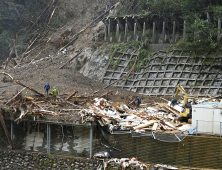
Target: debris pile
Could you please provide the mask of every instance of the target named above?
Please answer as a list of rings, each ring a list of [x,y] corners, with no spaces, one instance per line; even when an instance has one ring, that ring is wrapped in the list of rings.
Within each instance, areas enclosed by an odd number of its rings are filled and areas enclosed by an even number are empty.
[[[166,104],[158,104],[154,107],[141,108],[137,109],[133,109],[122,103],[113,103],[103,98],[95,98],[93,104],[89,106],[89,109],[84,109],[79,112],[83,123],[88,121],[92,121],[97,120],[101,126],[107,125],[109,130],[111,133],[116,130],[120,130],[127,131],[127,130],[132,131],[139,133],[149,131],[155,131],[159,132],[166,131],[172,131],[176,133],[180,131],[184,131],[185,128],[178,128],[185,124],[178,121],[179,113],[178,111],[171,107]],[[186,125],[187,131],[190,127]]]
[[[107,169],[109,169],[110,166],[116,166],[121,167],[122,170],[124,170],[128,168],[133,169],[146,170],[152,168],[158,168],[175,169],[175,170],[179,168],[177,168],[169,165],[157,164],[156,165],[146,164],[138,160],[138,158],[123,158],[119,159],[117,158],[114,158],[110,159],[106,159],[102,160],[102,163],[100,167],[98,163],[98,167],[101,169],[104,168],[104,170]]]

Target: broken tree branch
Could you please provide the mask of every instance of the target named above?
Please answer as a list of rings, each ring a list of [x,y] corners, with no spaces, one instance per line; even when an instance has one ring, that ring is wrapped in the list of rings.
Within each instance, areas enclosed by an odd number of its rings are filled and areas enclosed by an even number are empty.
[[[14,82],[24,87],[25,87],[34,92],[41,96],[45,97],[46,96],[33,89],[23,84],[17,80],[14,81]]]
[[[83,50],[84,49],[80,50],[80,52],[76,54],[76,55],[69,60],[62,66],[59,68],[61,69],[69,63],[81,53],[82,53]]]
[[[0,72],[0,74],[8,75],[13,81],[13,77],[9,74],[5,72]]]

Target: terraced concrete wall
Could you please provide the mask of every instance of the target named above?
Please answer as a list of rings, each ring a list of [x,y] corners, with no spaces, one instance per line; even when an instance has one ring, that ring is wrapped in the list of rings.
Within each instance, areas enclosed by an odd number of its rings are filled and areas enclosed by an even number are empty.
[[[167,48],[165,50],[161,50],[155,53],[153,57],[149,60],[144,68],[140,70],[135,71],[131,73],[124,79],[113,85],[124,89],[140,93],[145,95],[166,96],[170,96],[174,94],[178,83],[183,86],[187,93],[191,95],[200,96],[205,96],[208,94],[212,96],[217,95],[222,93],[222,89],[221,85],[222,81],[222,50],[215,53],[210,54],[206,52],[202,52],[202,54],[194,55],[189,51],[177,49]],[[136,58],[138,52],[128,49],[124,52],[117,53],[113,58],[114,62],[117,61],[117,65],[115,69],[112,68],[114,67],[110,64],[105,73],[103,78],[103,82],[108,85],[112,83],[117,80],[128,72]]]

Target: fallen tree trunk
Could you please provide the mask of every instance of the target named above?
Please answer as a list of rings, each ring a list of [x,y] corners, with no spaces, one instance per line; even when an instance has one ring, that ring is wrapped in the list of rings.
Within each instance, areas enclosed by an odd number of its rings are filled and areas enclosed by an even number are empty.
[[[75,90],[65,99],[68,100],[74,95],[79,92],[76,90]]]
[[[114,91],[112,90],[111,90],[106,93],[100,96],[100,98],[101,98],[108,95],[110,93]]]
[[[17,80],[14,81],[14,82],[24,87],[25,87],[39,95],[44,97],[46,96],[42,94],[35,90],[30,87],[27,86],[23,84]]]
[[[61,51],[69,45],[82,33],[88,28],[96,22],[98,22],[98,20],[108,13],[108,12],[114,8],[116,6],[112,6],[111,8],[106,11],[98,17],[93,21],[86,27],[80,31],[80,32],[76,34],[71,38],[70,42],[60,49],[60,51]]]
[[[27,88],[25,86],[21,91],[8,101],[5,105],[6,105],[12,101],[14,99],[23,91]]]
[[[61,69],[69,63],[80,54],[82,53],[83,49],[82,50],[81,49],[79,53],[78,53],[64,64],[65,65],[63,65],[59,68]]]

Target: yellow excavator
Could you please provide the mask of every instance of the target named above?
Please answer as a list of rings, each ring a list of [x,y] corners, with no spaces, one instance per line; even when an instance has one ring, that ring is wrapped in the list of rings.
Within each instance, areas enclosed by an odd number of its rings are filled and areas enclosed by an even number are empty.
[[[180,112],[180,116],[188,119],[191,118],[192,114],[192,108],[191,103],[188,103],[188,99],[192,99],[193,101],[193,105],[195,102],[195,97],[192,97],[188,96],[186,92],[183,87],[178,84],[177,87],[175,95],[174,95],[172,100],[171,103],[173,105],[177,103],[177,99],[178,97],[179,91],[181,91],[183,95],[183,106],[184,108],[182,112]]]

